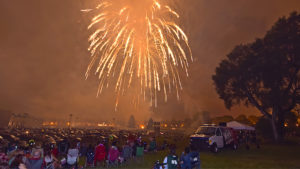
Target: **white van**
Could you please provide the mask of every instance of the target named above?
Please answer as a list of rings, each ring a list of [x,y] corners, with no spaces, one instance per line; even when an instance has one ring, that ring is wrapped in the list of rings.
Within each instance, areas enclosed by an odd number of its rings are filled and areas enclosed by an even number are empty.
[[[233,129],[226,127],[211,125],[205,125],[199,127],[194,134],[190,136],[190,145],[200,150],[203,149],[209,149],[213,152],[217,153],[218,152],[220,148],[222,148],[226,146],[232,146],[233,149],[237,149],[237,143],[236,136]]]

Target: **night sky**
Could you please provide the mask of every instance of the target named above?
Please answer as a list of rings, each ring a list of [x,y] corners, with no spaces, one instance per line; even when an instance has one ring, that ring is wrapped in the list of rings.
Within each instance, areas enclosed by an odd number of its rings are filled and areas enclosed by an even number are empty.
[[[235,116],[239,114],[259,114],[252,108],[236,107],[231,110],[226,110],[223,101],[219,99],[214,87],[211,77],[221,60],[238,44],[250,42],[256,38],[263,37],[267,30],[282,16],[287,16],[293,11],[300,11],[300,0],[182,0],[178,0],[176,8],[181,15],[181,24],[188,36],[192,50],[194,59],[189,70],[190,78],[183,78],[183,89],[180,102],[176,100],[175,96],[171,97],[167,103],[159,100],[158,108],[153,111],[148,102],[140,101],[139,106],[133,106],[130,92],[121,99],[118,111],[114,112],[115,96],[111,89],[105,90],[103,94],[96,98],[97,82],[95,75],[85,81],[84,74],[90,58],[87,50],[89,33],[86,28],[89,23],[90,18],[79,10],[87,8],[93,8],[97,1],[90,0],[0,0],[0,7],[0,109],[10,110],[16,113],[28,113],[38,117],[45,117],[53,119],[67,118],[70,113],[83,120],[103,120],[115,118],[126,118],[133,113],[138,119],[143,120],[153,116],[157,119],[178,119],[196,112],[208,111],[214,116],[229,114]]]

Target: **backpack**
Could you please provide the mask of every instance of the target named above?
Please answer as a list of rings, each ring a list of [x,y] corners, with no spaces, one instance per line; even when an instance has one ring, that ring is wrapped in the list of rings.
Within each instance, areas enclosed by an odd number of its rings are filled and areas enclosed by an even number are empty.
[[[167,161],[168,169],[177,169],[178,167],[178,159],[176,155],[170,155],[167,157]]]

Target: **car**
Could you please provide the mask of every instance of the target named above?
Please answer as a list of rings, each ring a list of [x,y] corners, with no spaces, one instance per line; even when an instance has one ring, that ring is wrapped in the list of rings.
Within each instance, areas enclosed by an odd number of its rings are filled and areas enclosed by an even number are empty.
[[[212,125],[203,125],[198,128],[194,134],[190,136],[190,145],[199,150],[201,150],[208,149],[215,153],[217,153],[218,152],[220,148],[225,148],[223,147],[229,146],[233,148],[235,151],[238,147],[238,145],[237,138],[235,132],[232,128],[220,126]]]

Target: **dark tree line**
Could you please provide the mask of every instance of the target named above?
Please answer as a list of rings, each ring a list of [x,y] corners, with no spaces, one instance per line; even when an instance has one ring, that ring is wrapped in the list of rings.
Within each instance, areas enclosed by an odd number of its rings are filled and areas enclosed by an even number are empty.
[[[284,136],[284,132],[283,128],[286,117],[300,102],[300,14],[294,11],[288,18],[284,17],[280,18],[267,33],[264,37],[256,40],[252,43],[239,45],[234,48],[220,64],[216,69],[216,73],[212,77],[219,97],[224,100],[225,105],[229,109],[233,106],[239,104],[250,105],[255,107],[271,122],[273,133],[275,140],[281,140]]]
[[[136,128],[136,121],[134,116],[132,115],[131,115],[128,121],[128,127],[131,128]]]

